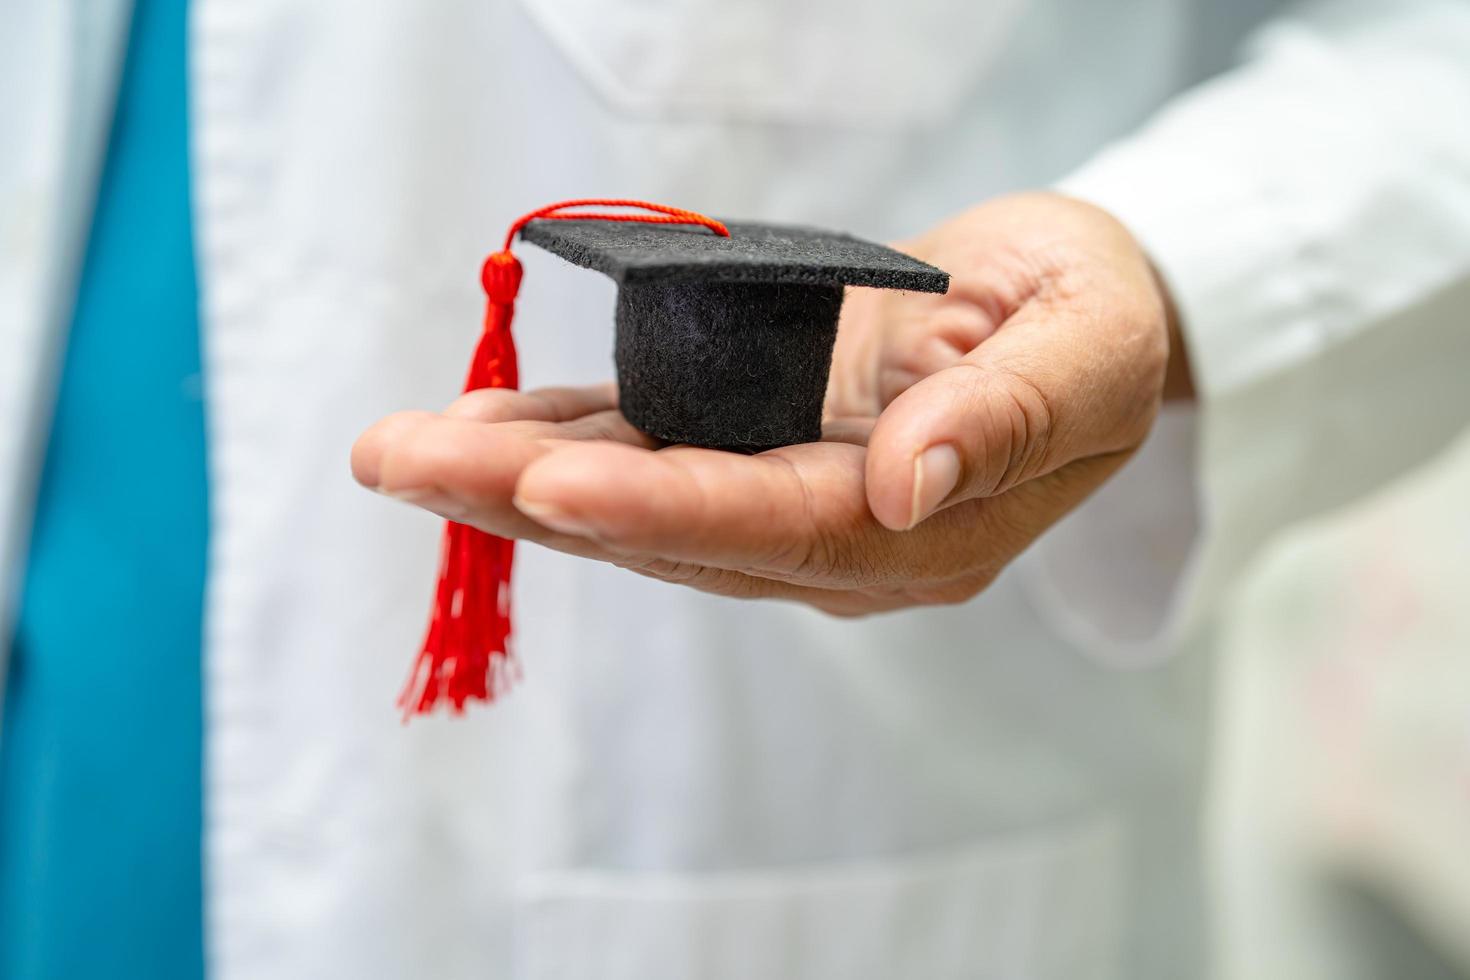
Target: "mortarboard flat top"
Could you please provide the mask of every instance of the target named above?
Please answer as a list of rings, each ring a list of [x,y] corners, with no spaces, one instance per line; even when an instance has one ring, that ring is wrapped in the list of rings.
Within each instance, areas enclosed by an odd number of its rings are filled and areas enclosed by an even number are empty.
[[[604,273],[618,284],[615,352],[621,413],[637,428],[664,441],[749,452],[821,439],[823,405],[845,285],[940,293],[948,289],[947,273],[888,247],[841,234],[800,227],[729,221],[727,238],[704,227],[611,220],[540,219],[521,227],[521,238],[578,265]]]
[[[869,286],[905,290],[942,293],[948,288],[949,276],[941,270],[888,247],[842,234],[795,226],[781,226],[744,222],[726,222],[731,237],[720,237],[701,227],[609,221],[535,220],[522,229],[520,237],[575,264],[605,273],[620,284],[691,281]]]

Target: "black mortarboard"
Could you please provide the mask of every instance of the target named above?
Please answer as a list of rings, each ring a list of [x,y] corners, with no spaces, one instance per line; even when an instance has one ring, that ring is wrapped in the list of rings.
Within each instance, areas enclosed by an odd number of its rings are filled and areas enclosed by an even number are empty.
[[[948,274],[894,250],[844,235],[797,227],[722,222],[675,207],[620,199],[585,199],[554,204],[526,214],[511,225],[503,248],[486,259],[480,275],[488,299],[484,325],[464,389],[516,388],[519,371],[511,325],[523,268],[510,250],[516,234],[576,264],[604,272],[618,283],[616,361],[622,414],[639,429],[665,441],[750,452],[820,439],[822,410],[845,285],[940,292],[948,290]],[[510,657],[510,579],[514,542],[452,520],[448,526],[431,624],[400,702],[407,713],[429,712],[445,698],[459,711],[467,700],[492,698],[515,675]],[[589,205],[652,212],[633,215],[580,211]]]
[[[579,265],[603,272],[618,283],[615,355],[622,413],[637,428],[664,441],[751,452],[820,439],[822,411],[844,285],[943,293],[949,288],[947,273],[890,248],[846,235],[801,227],[726,221],[729,237],[721,237],[704,227],[609,220],[532,220],[520,230],[521,238]]]

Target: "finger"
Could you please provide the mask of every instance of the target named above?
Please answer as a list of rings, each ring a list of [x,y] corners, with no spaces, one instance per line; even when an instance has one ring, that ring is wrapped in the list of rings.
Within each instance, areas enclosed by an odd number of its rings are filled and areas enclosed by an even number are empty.
[[[432,413],[421,411],[398,412],[383,418],[364,432],[353,445],[350,460],[351,470],[355,479],[362,485],[370,489],[379,490],[381,483],[380,473],[382,457],[386,449],[411,437],[411,433],[427,421],[437,417]]]
[[[526,468],[516,489],[515,506],[543,526],[592,540],[615,552],[736,571],[795,585],[832,590],[866,590],[881,597],[886,589],[902,589],[906,597],[893,605],[945,601],[957,579],[986,581],[1017,552],[1016,535],[1006,528],[994,529],[977,509],[956,508],[914,533],[894,532],[873,520],[862,485],[864,450],[859,446],[836,443],[803,444],[750,457],[684,446],[649,454],[604,443],[575,445],[538,459]]]
[[[921,297],[928,302],[913,302],[904,308],[905,315],[896,318],[883,333],[883,348],[879,373],[880,410],[921,380],[957,364],[972,350],[995,332],[996,324],[992,313],[980,304],[971,301],[957,285],[948,295]]]
[[[518,474],[530,459],[556,451],[559,441],[529,439],[513,434],[508,426],[488,426],[430,415],[414,428],[401,430],[403,444],[385,446],[379,491],[440,516],[506,538],[529,541],[578,557],[610,562],[627,559],[584,537],[568,535],[535,523],[508,503]]]
[[[863,448],[837,443],[805,444],[750,457],[683,446],[651,453],[610,443],[568,444],[527,464],[517,485],[512,503],[535,525],[604,547],[621,564],[674,580],[693,567],[706,568],[691,585],[746,596],[785,596],[842,614],[964,599],[983,588],[1045,524],[1028,523],[1025,509],[1003,514],[1003,523],[990,519],[993,500],[978,500],[948,510],[914,532],[895,532],[877,523],[869,512],[862,484]],[[857,593],[841,600],[738,582],[716,571],[730,571],[805,589]]]
[[[607,443],[576,445],[528,464],[516,489],[516,506],[539,523],[568,533],[587,536],[615,549],[761,574],[800,577],[809,570],[834,564],[821,560],[833,536],[859,534],[872,525],[862,488],[862,448],[838,443],[808,444],[750,457],[682,446],[651,454]],[[813,583],[847,585],[844,581]]]
[[[910,528],[941,507],[968,499],[995,495],[1077,459],[1137,446],[1148,430],[1157,407],[1164,353],[1158,328],[1160,313],[1125,293],[1111,299],[1069,297],[1058,303],[1039,303],[1023,311],[954,366],[926,378],[898,396],[880,417],[871,438],[866,473],[869,504],[875,517],[888,528]]]
[[[575,556],[613,563],[643,575],[714,594],[748,599],[770,598],[801,602],[834,614],[847,616],[896,607],[897,598],[805,587],[725,569],[607,549],[588,537],[565,534],[540,524],[505,503],[515,484],[515,473],[530,461],[555,452],[564,441],[528,439],[512,433],[514,427],[477,425],[420,411],[389,417],[365,434],[354,454],[354,472],[369,485],[450,518],[469,523],[490,533],[532,541]],[[577,420],[585,434],[616,427],[605,412]],[[557,433],[571,439],[575,430],[565,427]]]
[[[466,393],[445,409],[443,417],[491,423],[525,420],[549,422],[565,422],[617,408],[616,385],[610,382],[594,386],[544,388],[525,392],[509,389],[481,389]],[[425,411],[406,411],[388,416],[366,430],[353,446],[351,460],[354,477],[365,486],[376,489],[379,484],[378,468],[383,446],[407,438],[410,431],[437,416]],[[634,441],[629,432],[621,427],[599,424],[583,431],[579,438],[595,437],[592,432],[604,431],[621,441]]]
[[[864,417],[843,416],[827,418],[822,423],[822,442],[845,443],[858,446],[866,446],[876,421],[876,417]]]
[[[890,610],[908,604],[896,594],[874,594],[858,590],[815,588],[757,576],[733,570],[665,559],[629,560],[614,559],[613,563],[643,576],[716,595],[744,600],[757,599],[773,599],[799,602],[836,616],[849,617]]]
[[[562,424],[529,421],[487,424],[422,413],[409,413],[384,420],[364,435],[354,453],[354,473],[374,489],[487,531],[509,537],[531,537],[536,529],[509,503],[521,471],[534,459],[581,440],[617,440],[623,443],[648,446],[648,438],[629,425],[617,411],[603,411]]]
[[[840,315],[824,407],[824,415],[831,416],[877,415],[882,406],[878,399],[877,384],[882,344],[882,326],[886,320],[885,309],[882,303],[883,291],[851,288],[846,291]]]
[[[524,423],[527,434],[535,434],[547,439],[558,440],[572,440],[584,442],[605,441],[647,449],[657,448],[661,443],[630,424],[616,408],[603,411],[595,412],[558,425],[543,423]]]
[[[581,387],[553,387],[524,391],[489,388],[467,392],[446,408],[442,414],[448,417],[491,423],[521,420],[565,422],[590,414],[615,408],[617,404],[617,389],[613,382]]]
[[[457,521],[466,518],[471,510],[514,513],[508,502],[520,473],[530,461],[553,450],[548,443],[525,432],[533,427],[563,433],[566,428],[546,423],[516,423],[488,424],[422,413],[405,424],[380,423],[370,431],[377,452],[375,488],[385,494],[416,503]]]

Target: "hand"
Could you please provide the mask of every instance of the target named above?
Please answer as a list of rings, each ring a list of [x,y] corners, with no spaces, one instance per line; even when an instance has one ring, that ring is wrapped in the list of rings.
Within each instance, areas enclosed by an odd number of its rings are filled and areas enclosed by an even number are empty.
[[[966,600],[985,588],[1007,563],[1120,467],[1149,432],[1170,374],[1181,391],[1188,385],[1178,344],[1172,364],[1167,294],[1137,244],[1119,223],[1095,207],[1057,195],[1031,194],[998,199],[960,215],[901,248],[952,273],[951,290],[943,296],[850,289],[839,329],[823,441],[747,456],[682,446],[660,448],[619,416],[612,387],[521,392],[491,390],[468,393],[442,414],[402,413],[381,421],[361,437],[353,452],[353,474],[365,485],[490,532],[617,564],[643,574],[723,595],[788,598],[841,615]]]

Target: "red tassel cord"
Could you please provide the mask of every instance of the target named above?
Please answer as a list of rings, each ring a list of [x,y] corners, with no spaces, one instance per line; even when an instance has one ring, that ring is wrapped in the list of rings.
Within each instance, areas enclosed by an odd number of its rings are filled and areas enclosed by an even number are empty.
[[[447,700],[458,714],[467,700],[492,700],[516,678],[516,664],[511,651],[510,582],[515,542],[454,521],[446,526],[437,588],[427,635],[398,703],[405,716],[431,713],[441,700]],[[518,387],[518,365],[511,329],[515,301],[522,278],[522,266],[510,250],[517,234],[533,219],[597,220],[700,225],[725,238],[729,230],[718,221],[690,211],[641,201],[616,199],[583,199],[556,203],[524,215],[511,225],[502,250],[487,257],[480,275],[488,300],[483,331],[471,362],[464,390]],[[580,207],[610,207],[635,209],[652,213],[630,214],[577,211]]]

